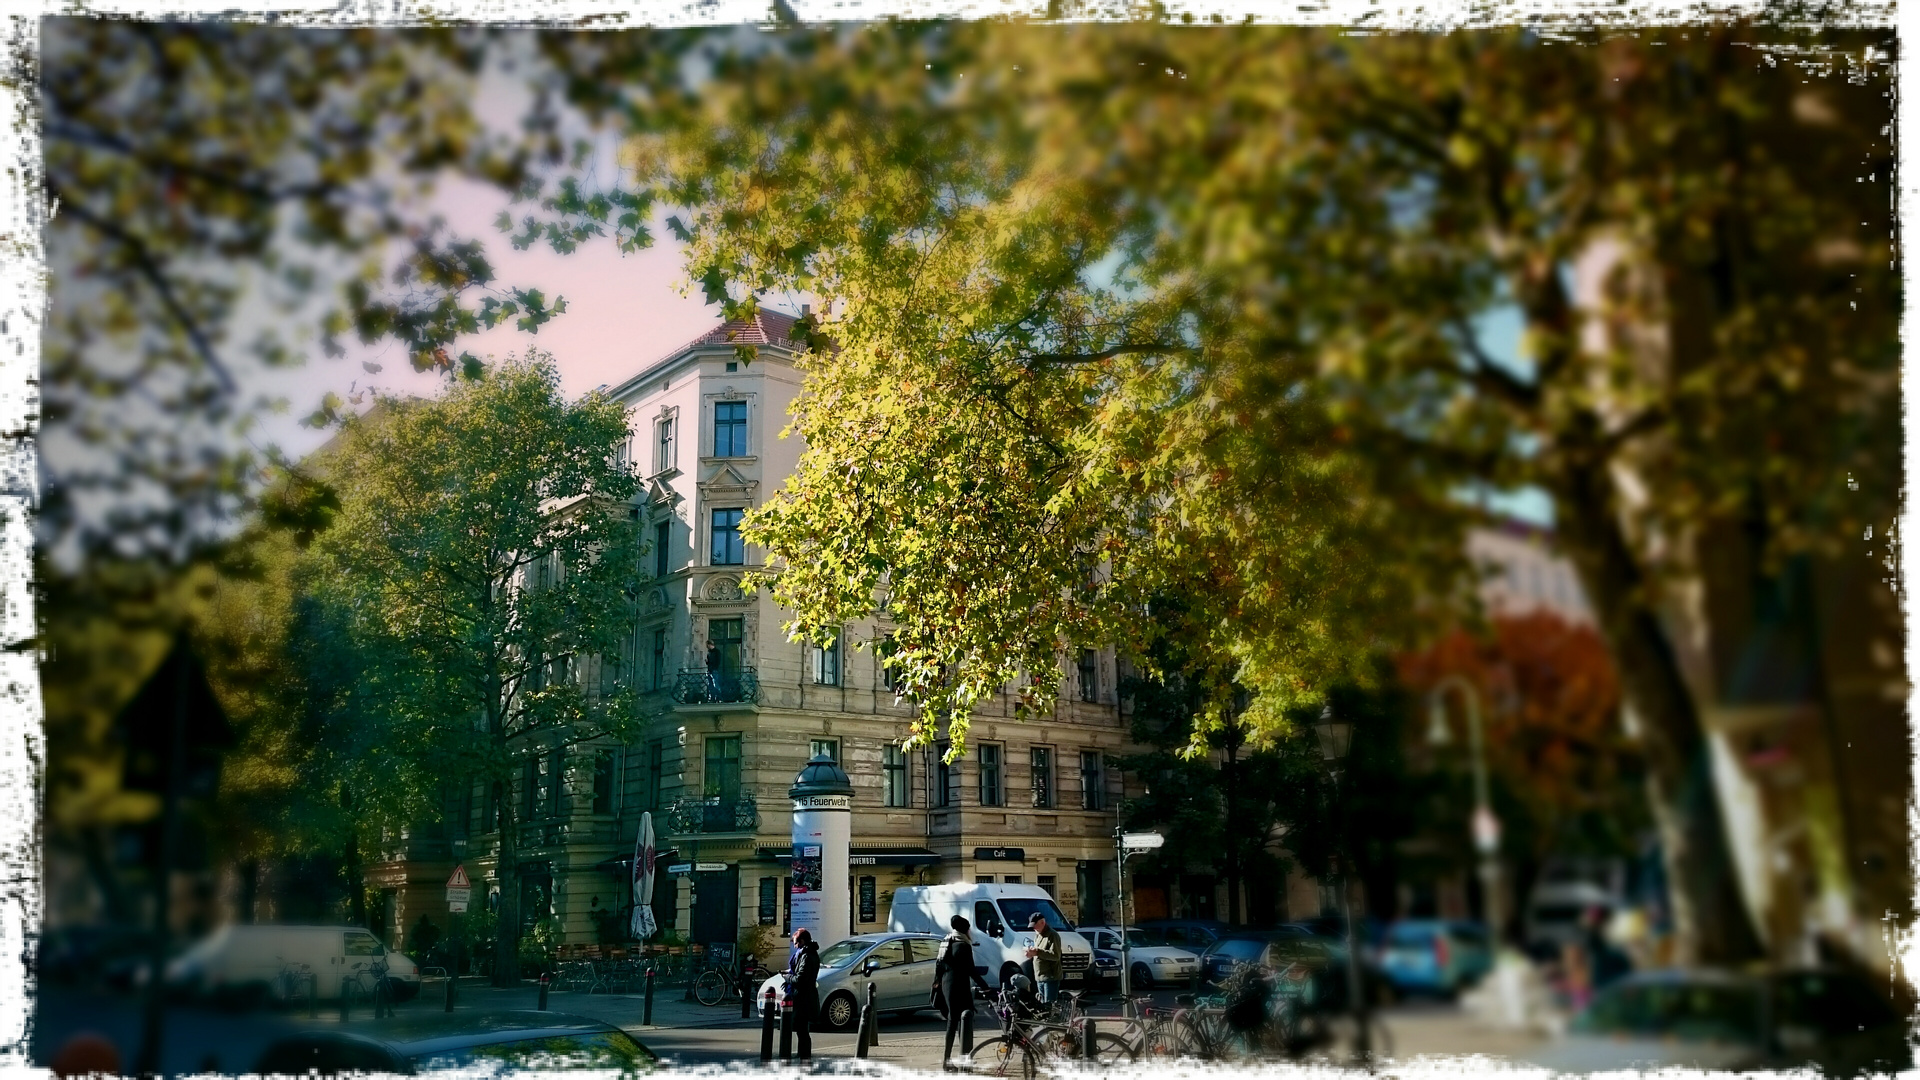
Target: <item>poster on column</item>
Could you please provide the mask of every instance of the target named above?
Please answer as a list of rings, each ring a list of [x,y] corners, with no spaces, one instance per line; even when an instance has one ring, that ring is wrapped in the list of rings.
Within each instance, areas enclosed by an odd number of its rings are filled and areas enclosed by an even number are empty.
[[[822,847],[815,843],[796,846],[791,868],[791,925],[796,929],[803,927],[817,928],[821,917],[822,893]]]

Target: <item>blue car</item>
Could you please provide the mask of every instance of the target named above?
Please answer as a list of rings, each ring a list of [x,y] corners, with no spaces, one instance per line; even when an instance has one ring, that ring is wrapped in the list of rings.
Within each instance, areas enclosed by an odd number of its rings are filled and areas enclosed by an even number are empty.
[[[1448,920],[1402,920],[1389,927],[1379,947],[1377,969],[1397,994],[1431,994],[1449,998],[1480,981],[1493,967],[1493,953],[1490,938],[1484,927],[1476,923]]]

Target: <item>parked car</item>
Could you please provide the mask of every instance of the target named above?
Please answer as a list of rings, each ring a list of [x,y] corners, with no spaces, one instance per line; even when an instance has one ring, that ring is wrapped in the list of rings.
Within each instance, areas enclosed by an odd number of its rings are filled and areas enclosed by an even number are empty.
[[[1567,1035],[1534,1056],[1532,1062],[1562,1074],[1682,1066],[1714,1071],[1816,1067],[1827,1076],[1869,1072],[1899,1073],[1912,1067],[1904,1020],[1863,976],[1825,969],[1801,969],[1753,975],[1710,970],[1659,971],[1630,975],[1602,991],[1570,1025]]]
[[[384,962],[397,1001],[415,997],[421,986],[420,970],[408,956],[386,948],[373,934],[357,927],[251,924],[222,926],[168,963],[164,974],[169,985],[191,995],[258,1002],[299,997],[307,992],[307,975],[314,976],[316,997],[339,998],[343,984],[350,982],[361,991],[372,990],[372,968]]]
[[[436,1013],[381,1021],[377,1029],[350,1032],[338,1029],[301,1032],[275,1041],[262,1054],[251,1071],[263,1075],[339,1074],[348,1072],[413,1074],[446,1071],[469,1075],[528,1072],[548,1075],[570,1067],[616,1072],[624,1076],[653,1071],[658,1058],[628,1034],[605,1022],[554,1012],[518,1011],[495,1013],[468,1012]]]
[[[1429,993],[1451,998],[1464,988],[1473,986],[1493,968],[1493,952],[1486,928],[1472,922],[1444,920],[1400,920],[1387,929],[1378,951],[1377,969],[1396,994]]]
[[[1149,990],[1158,985],[1187,981],[1199,971],[1199,955],[1189,950],[1156,944],[1145,932],[1129,926],[1126,935],[1126,958],[1129,963],[1129,987],[1134,990]],[[1116,978],[1121,956],[1121,936],[1118,928],[1109,926],[1080,927],[1080,933],[1087,937],[1097,951],[1105,951],[1114,957]]]
[[[1218,938],[1234,929],[1225,923],[1217,920],[1167,918],[1143,920],[1136,927],[1145,939],[1156,945],[1170,946],[1201,954]]]
[[[1541,884],[1533,890],[1523,914],[1523,942],[1528,952],[1542,959],[1555,959],[1565,943],[1578,941],[1584,933],[1583,921],[1590,910],[1598,908],[1607,917],[1619,906],[1618,898],[1606,889],[1588,882],[1569,881]]]
[[[1249,930],[1231,931],[1217,939],[1200,958],[1203,981],[1211,987],[1219,987],[1241,964],[1258,964],[1269,975],[1291,970],[1296,981],[1303,976],[1312,983],[1304,1000],[1315,1008],[1343,1009],[1347,1000],[1345,954],[1329,942],[1306,933],[1300,927],[1287,927],[1279,930]]]
[[[891,932],[847,937],[821,950],[821,967],[817,982],[820,1003],[819,1026],[829,1030],[853,1030],[857,1025],[860,1011],[866,1000],[866,986],[870,983],[876,987],[876,1007],[879,1011],[909,1014],[930,1007],[929,996],[940,937],[932,934]],[[776,1002],[784,996],[784,971],[764,979],[755,997],[764,1013],[767,990],[773,990]]]
[[[984,967],[984,980],[996,988],[1012,975],[1021,972],[1027,960],[1026,950],[1035,944],[1028,923],[1034,913],[1042,914],[1061,939],[1063,981],[1069,989],[1084,985],[1092,968],[1092,947],[1060,910],[1052,897],[1037,885],[981,883],[902,887],[895,890],[888,927],[895,932],[916,932],[945,936],[955,913],[969,919],[976,963]]]

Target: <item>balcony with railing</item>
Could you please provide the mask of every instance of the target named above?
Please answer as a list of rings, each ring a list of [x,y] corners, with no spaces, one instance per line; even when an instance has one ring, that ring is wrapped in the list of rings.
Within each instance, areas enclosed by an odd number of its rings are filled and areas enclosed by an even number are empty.
[[[673,689],[673,700],[683,705],[704,705],[742,703],[758,703],[759,687],[754,669],[743,667],[738,669],[704,670],[685,670],[678,673]]]
[[[741,791],[736,798],[728,800],[718,796],[689,796],[671,803],[665,813],[668,834],[682,836],[700,834],[729,833],[753,833],[760,827],[756,798],[751,792]]]

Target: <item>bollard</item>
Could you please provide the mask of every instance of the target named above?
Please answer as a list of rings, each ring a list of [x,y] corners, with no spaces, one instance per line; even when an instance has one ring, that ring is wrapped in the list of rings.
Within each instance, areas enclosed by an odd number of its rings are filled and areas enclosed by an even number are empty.
[[[739,974],[739,980],[738,984],[741,1001],[741,1019],[745,1020],[750,1017],[751,1004],[754,996],[751,985],[751,979],[753,968],[751,960],[743,959]]]
[[[655,977],[655,972],[653,966],[649,965],[646,971],[644,979],[643,1026],[651,1026],[653,1022],[653,1008]]]
[[[1083,1043],[1081,1053],[1083,1060],[1090,1061],[1095,1060],[1095,1047],[1096,1025],[1093,1016],[1085,1016],[1083,1026]]]
[[[457,977],[449,974],[445,985],[444,1012],[454,1012]]]
[[[868,1006],[873,1012],[873,1021],[869,1028],[868,1037],[868,1046],[875,1046],[879,1044],[878,1032],[880,1021],[876,998],[877,989],[869,982],[868,991]]]
[[[537,1011],[548,1011],[549,981],[549,975],[543,972],[539,978]]]
[[[792,1055],[792,1036],[793,1004],[790,996],[783,996],[780,1005],[780,1023],[779,1056],[782,1063],[790,1062]]]
[[[343,977],[340,984],[339,1018],[342,1023],[348,1022],[350,1018],[350,990],[348,981]]]
[[[874,1001],[876,988],[870,981],[866,988],[866,1002],[861,1011],[860,1015],[856,1040],[856,1057],[860,1059],[868,1058],[874,1022]]]
[[[309,1019],[317,1019],[318,1013],[318,1003],[317,988],[318,978],[317,973],[310,973],[308,977],[308,1009]]]
[[[764,1003],[762,1022],[760,1053],[760,1060],[764,1063],[771,1062],[773,1054],[773,1044],[777,1007],[773,989],[767,988],[763,999]]]

